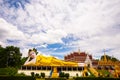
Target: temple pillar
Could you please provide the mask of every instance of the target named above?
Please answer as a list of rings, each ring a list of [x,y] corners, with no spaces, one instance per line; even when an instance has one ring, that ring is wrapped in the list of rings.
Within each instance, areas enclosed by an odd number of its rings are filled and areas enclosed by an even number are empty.
[[[21,65],[21,69],[22,71],[22,67]]]
[[[32,70],[32,66],[30,66],[30,70]]]
[[[37,66],[35,66],[35,70],[37,70]]]
[[[76,71],[78,71],[78,67],[76,67]]]
[[[25,66],[25,70],[27,70],[27,66]]]
[[[82,70],[83,72],[83,68],[82,66]]]
[[[73,67],[72,66],[71,71],[73,71]]]
[[[33,70],[33,66],[29,66],[31,67],[31,70]]]
[[[46,66],[46,70],[48,70],[48,66]]]
[[[68,71],[68,67],[66,67],[66,71]]]

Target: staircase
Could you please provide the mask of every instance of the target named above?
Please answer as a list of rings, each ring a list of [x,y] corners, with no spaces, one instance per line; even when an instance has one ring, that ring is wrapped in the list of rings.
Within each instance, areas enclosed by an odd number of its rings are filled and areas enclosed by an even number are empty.
[[[91,67],[90,69],[89,67],[90,72],[96,77],[100,76],[99,75],[99,74],[95,69]]]

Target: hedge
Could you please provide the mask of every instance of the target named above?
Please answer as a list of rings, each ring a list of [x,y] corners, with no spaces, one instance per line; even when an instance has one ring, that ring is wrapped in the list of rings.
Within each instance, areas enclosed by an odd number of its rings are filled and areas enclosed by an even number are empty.
[[[17,74],[17,69],[12,67],[7,67],[9,68],[0,68],[0,75],[4,75],[15,76],[13,75]]]
[[[120,80],[120,78],[107,78],[95,77],[77,77],[72,80]]]
[[[45,80],[68,80],[65,78],[45,78]]]
[[[0,80],[36,80],[35,77],[27,76],[0,76]],[[120,80],[120,78],[108,78],[94,77],[77,77],[72,80]],[[68,80],[65,78],[45,78],[45,80]]]
[[[27,76],[0,76],[0,80],[36,80],[35,77]]]

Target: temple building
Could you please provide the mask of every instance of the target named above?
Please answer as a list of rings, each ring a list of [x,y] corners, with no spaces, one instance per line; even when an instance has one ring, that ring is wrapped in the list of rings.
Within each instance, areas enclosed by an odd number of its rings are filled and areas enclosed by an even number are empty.
[[[92,59],[93,61],[92,55],[88,54],[85,52],[80,52],[80,50],[77,51],[79,52],[74,52],[69,54],[65,56],[64,57],[65,62],[66,61],[77,62],[80,66],[84,66],[84,64],[87,64],[88,66],[92,66]]]
[[[107,59],[105,52],[104,55],[103,59],[98,61],[98,68],[103,69],[114,69],[115,65],[116,65],[120,66],[120,62],[119,61],[115,61],[115,62],[109,59]]]
[[[82,67],[78,62],[68,61],[58,59],[52,56],[45,56],[41,54],[37,54],[37,56],[34,50],[30,49],[28,52],[28,58],[24,64],[19,71],[19,73],[23,73],[22,72],[26,74],[26,75],[30,75],[31,71],[32,72],[38,73],[43,72],[45,73],[47,77],[55,77],[55,76],[57,77],[59,76],[56,76],[56,74],[58,75],[60,72],[69,73],[71,77],[72,76],[76,76],[77,73],[80,77],[82,75],[81,73],[84,69],[84,64]],[[90,61],[89,57],[87,59],[86,57],[86,62],[87,64],[89,60]]]
[[[44,72],[46,75],[46,77],[56,78],[59,77],[59,73],[63,72],[65,73],[69,73],[71,77],[77,76],[75,75],[77,74],[79,76],[83,76],[83,77],[87,76],[86,73],[90,75],[91,73],[96,77],[100,76],[99,75],[99,72],[97,70],[101,69],[105,69],[110,70],[112,67],[113,69],[115,74],[118,78],[120,75],[120,63],[119,61],[115,62],[108,60],[105,54],[104,53],[104,57],[103,59],[98,61],[98,60],[93,59],[92,55],[89,54],[85,52],[81,52],[79,49],[78,52],[73,52],[65,56],[64,55],[64,60],[62,60],[58,59],[53,56],[45,56],[41,54],[36,54],[34,50],[32,49],[31,48],[28,52],[28,58],[24,64],[23,66],[22,64],[20,71],[19,69],[18,73],[26,73],[24,74],[29,75],[32,73],[30,72],[40,73]]]

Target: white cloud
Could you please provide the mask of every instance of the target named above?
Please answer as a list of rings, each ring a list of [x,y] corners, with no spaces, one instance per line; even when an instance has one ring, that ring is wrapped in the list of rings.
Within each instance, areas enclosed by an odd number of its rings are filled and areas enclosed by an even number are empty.
[[[33,34],[30,39],[30,42],[34,42],[35,44],[38,43],[42,44],[43,43],[51,44],[56,43],[63,43],[61,39],[62,38],[66,36],[67,35],[64,31],[60,30],[50,30],[46,31],[46,33]]]
[[[20,31],[18,30],[16,26],[14,26],[11,24],[5,21],[4,19],[0,18],[0,24],[1,28],[0,26],[0,32],[1,32],[0,36],[2,40],[10,39],[15,40],[21,40],[25,38],[24,34]]]
[[[25,48],[23,49],[21,49],[22,55],[23,57],[27,57],[28,55],[28,50],[30,49]]]
[[[70,47],[74,48],[71,50],[77,50],[75,49],[81,47],[83,51],[86,50],[93,54],[98,54],[99,52],[101,56],[100,51],[105,48],[106,49],[111,48],[116,50],[111,51],[113,55],[116,55],[117,53],[113,51],[118,51],[118,54],[120,51],[118,50],[120,47],[120,43],[119,45],[120,37],[120,27],[119,29],[120,25],[119,23],[120,19],[120,12],[119,8],[120,0],[110,0],[112,1],[107,0],[101,1],[103,0],[92,0],[94,1],[86,0],[58,0],[60,1],[52,0],[31,0],[31,2],[26,4],[24,9],[20,8],[16,9],[17,8],[0,7],[5,14],[4,14],[3,18],[10,22],[11,23],[9,23],[2,19],[0,21],[1,21],[0,26],[6,26],[4,27],[0,27],[0,31],[4,31],[1,35],[0,33],[0,38],[4,38],[1,40],[1,44],[2,44],[6,43],[4,41],[9,38],[22,40],[20,45],[19,46],[23,45],[26,49],[32,47],[27,45],[30,44],[38,44],[37,48],[38,47],[45,47],[46,49],[47,44],[61,43],[65,44],[65,47]],[[71,34],[76,38],[81,39],[76,41],[72,41],[68,43],[64,43],[61,39],[66,37],[70,34]],[[10,17],[13,16],[15,17],[15,19]],[[6,33],[6,34],[3,33],[7,32]],[[46,45],[43,44],[46,43]]]
[[[5,43],[0,41],[0,44],[2,47],[6,47],[6,44]]]

